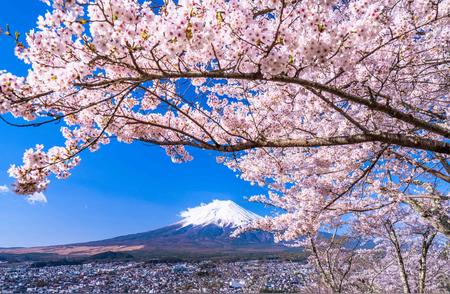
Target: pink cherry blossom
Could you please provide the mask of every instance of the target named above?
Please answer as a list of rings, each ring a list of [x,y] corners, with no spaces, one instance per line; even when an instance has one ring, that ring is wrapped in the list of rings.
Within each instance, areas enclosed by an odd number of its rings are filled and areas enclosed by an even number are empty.
[[[218,151],[218,160],[239,174],[243,180],[266,187],[269,193],[250,198],[277,208],[282,212],[250,226],[275,232],[278,240],[294,240],[305,234],[313,234],[324,226],[349,215],[367,222],[408,206],[410,214],[417,216],[443,234],[450,236],[449,206],[450,148],[448,77],[449,53],[448,0],[433,2],[417,0],[412,1],[374,0],[351,1],[308,0],[240,1],[186,0],[168,1],[161,7],[154,7],[152,3],[133,0],[44,1],[51,5],[50,11],[38,19],[37,24],[16,51],[17,57],[31,66],[27,76],[18,77],[6,71],[0,72],[0,114],[9,113],[35,126],[58,120],[66,125],[61,129],[66,145],[45,150],[42,145],[26,151],[22,166],[13,165],[8,172],[16,179],[15,192],[28,195],[46,190],[51,175],[65,179],[80,162],[79,156],[86,149],[94,151],[114,139],[124,143],[145,142],[162,146],[174,162],[192,160],[186,146]]]

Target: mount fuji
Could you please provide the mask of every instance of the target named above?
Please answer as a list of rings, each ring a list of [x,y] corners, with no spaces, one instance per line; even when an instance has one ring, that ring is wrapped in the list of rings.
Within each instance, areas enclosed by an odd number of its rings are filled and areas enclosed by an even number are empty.
[[[143,246],[141,250],[148,252],[188,254],[223,254],[241,252],[267,252],[282,251],[288,248],[275,243],[272,234],[261,231],[256,231],[246,232],[236,237],[231,237],[231,235],[236,228],[261,218],[262,217],[241,207],[232,201],[213,200],[212,202],[188,209],[180,213],[181,220],[171,225],[158,229],[146,232],[121,236],[115,238],[81,244],[91,246]]]
[[[275,254],[289,251],[293,251],[293,249],[274,242],[273,234],[261,231],[252,231],[243,233],[237,237],[230,237],[234,230],[241,226],[252,222],[262,217],[241,207],[232,201],[214,200],[212,202],[188,209],[180,213],[181,220],[169,226],[141,233],[126,235],[104,240],[83,243],[46,247],[22,248],[0,250],[0,253],[27,254],[32,253],[45,253],[69,256],[86,256],[111,252],[132,252],[147,256],[159,257],[176,256],[180,257],[193,256],[217,256],[230,255],[234,256],[241,255],[251,256],[253,254]]]
[[[193,208],[189,208],[180,214],[183,219],[179,223],[184,227],[192,225],[193,226],[197,226],[216,225],[220,227],[228,227],[235,228],[243,225],[248,224],[261,218],[259,215],[244,209],[232,201],[228,200],[214,200],[208,204],[201,204],[200,206]]]

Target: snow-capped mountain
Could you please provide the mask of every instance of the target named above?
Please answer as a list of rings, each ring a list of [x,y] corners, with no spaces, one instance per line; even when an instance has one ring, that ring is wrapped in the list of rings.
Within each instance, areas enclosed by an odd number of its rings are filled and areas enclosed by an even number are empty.
[[[228,254],[241,251],[250,252],[263,252],[284,251],[286,247],[275,243],[272,234],[260,231],[245,232],[237,237],[230,237],[234,230],[240,226],[245,225],[262,217],[243,208],[232,201],[214,200],[212,202],[188,209],[180,213],[181,220],[171,225],[158,229],[141,233],[122,236],[110,239],[80,244],[84,246],[142,246],[145,251],[185,254],[193,253],[198,254],[210,254],[223,253]]]
[[[172,256],[177,257],[223,255],[234,256],[238,255],[253,256],[265,256],[269,254],[290,251],[291,249],[275,242],[272,234],[261,231],[246,232],[236,237],[230,236],[236,228],[261,218],[260,216],[243,208],[231,201],[214,200],[210,203],[187,209],[180,213],[181,220],[171,225],[158,229],[141,233],[126,235],[104,240],[84,243],[48,247],[32,248],[21,248],[19,253],[34,253],[38,252],[55,253],[62,255],[92,255],[92,252],[99,253],[109,251],[134,251],[144,255],[157,257],[166,256]],[[10,250],[9,253],[16,253]]]
[[[146,232],[121,236],[109,239],[91,242],[65,245],[28,248],[12,248],[0,249],[0,261],[3,254],[24,255],[28,258],[32,258],[28,254],[42,253],[61,257],[68,256],[91,256],[97,258],[104,253],[107,258],[116,258],[113,256],[130,256],[129,253],[136,257],[167,258],[201,258],[215,256],[225,256],[235,258],[264,258],[288,252],[296,254],[302,253],[302,249],[275,243],[272,234],[261,231],[252,231],[244,233],[235,238],[230,236],[238,227],[260,219],[260,216],[243,208],[231,201],[214,200],[210,203],[187,209],[180,213],[181,220],[169,226]],[[327,233],[323,233],[323,238],[331,238]],[[374,246],[373,241],[365,247]],[[352,249],[355,244],[349,244]]]
[[[244,209],[231,200],[213,200],[212,202],[188,209],[180,213],[180,215],[183,219],[178,223],[184,227],[192,225],[193,226],[199,226],[216,225],[220,227],[227,227],[236,228],[262,218],[259,215]]]

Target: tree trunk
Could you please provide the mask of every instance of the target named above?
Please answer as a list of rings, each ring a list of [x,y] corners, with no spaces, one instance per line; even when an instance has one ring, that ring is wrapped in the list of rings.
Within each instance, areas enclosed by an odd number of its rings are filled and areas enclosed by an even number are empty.
[[[427,266],[426,261],[427,263],[427,256],[429,248],[431,245],[436,234],[435,232],[431,233],[428,230],[423,236],[422,244],[421,257],[419,261],[419,270],[418,289],[418,293],[425,293],[426,282]]]
[[[318,269],[323,282],[326,285],[334,292],[336,292],[335,286],[333,282],[327,274],[324,269],[320,260],[316,245],[312,237],[310,237],[310,242],[311,246],[315,259],[316,265]]]
[[[401,248],[394,228],[392,224],[388,222],[385,226],[385,227],[389,235],[389,238],[393,245],[395,250],[396,255],[399,268],[399,273],[402,281],[403,287],[403,292],[406,293],[411,293],[411,290],[408,279],[408,276],[401,251]]]

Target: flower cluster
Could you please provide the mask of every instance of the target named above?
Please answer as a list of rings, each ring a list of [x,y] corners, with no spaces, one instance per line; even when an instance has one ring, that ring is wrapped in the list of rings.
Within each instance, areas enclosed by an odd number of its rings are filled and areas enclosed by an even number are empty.
[[[161,6],[135,0],[46,1],[52,9],[38,19],[37,28],[28,33],[23,47],[16,51],[19,58],[31,65],[27,77],[17,77],[7,72],[0,72],[0,114],[8,113],[37,122],[63,120],[66,126],[62,132],[67,141],[65,147],[54,147],[45,152],[41,146],[25,153],[23,166],[13,166],[9,172],[17,181],[16,192],[27,194],[43,191],[51,174],[64,179],[79,161],[78,155],[85,149],[94,151],[114,138],[121,142],[132,143],[137,141],[161,145],[175,163],[192,159],[184,145],[222,152],[224,164],[240,174],[240,178],[269,188],[270,194],[253,199],[280,208],[287,213],[260,222],[258,226],[277,233],[277,238],[291,240],[350,213],[380,210],[383,214],[407,202],[431,223],[445,231],[440,221],[449,207],[444,182],[448,182],[449,127],[448,64],[448,19],[449,1],[370,0],[354,1],[306,0],[302,1],[198,0],[167,1]]]

